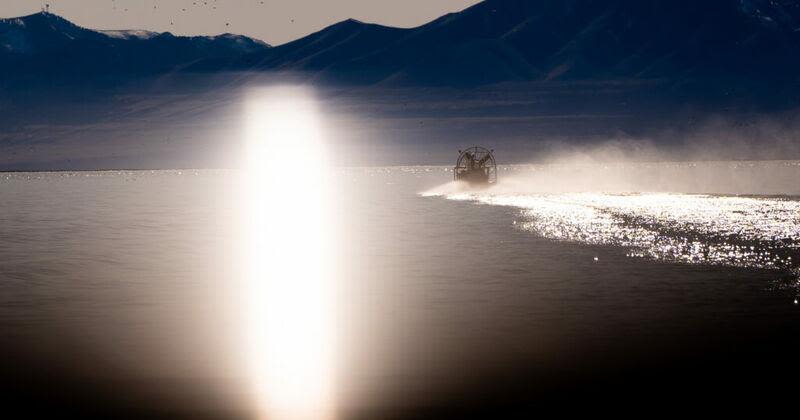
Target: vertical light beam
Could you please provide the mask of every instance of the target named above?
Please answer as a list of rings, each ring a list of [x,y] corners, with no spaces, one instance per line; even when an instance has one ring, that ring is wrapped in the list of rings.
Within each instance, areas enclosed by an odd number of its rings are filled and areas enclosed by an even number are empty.
[[[246,154],[242,173],[243,201],[244,288],[247,318],[248,368],[251,374],[261,416],[273,419],[332,419],[334,410],[335,344],[335,282],[331,244],[330,173],[317,106],[311,93],[301,88],[283,87],[266,89],[252,94],[247,103]]]

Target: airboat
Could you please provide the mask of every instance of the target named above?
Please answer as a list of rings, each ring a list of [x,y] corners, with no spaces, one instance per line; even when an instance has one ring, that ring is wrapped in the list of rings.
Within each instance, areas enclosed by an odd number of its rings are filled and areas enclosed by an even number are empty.
[[[486,186],[496,183],[497,179],[497,166],[493,154],[493,150],[475,146],[463,151],[459,150],[459,156],[454,169],[454,179],[457,181],[463,181],[474,186]]]

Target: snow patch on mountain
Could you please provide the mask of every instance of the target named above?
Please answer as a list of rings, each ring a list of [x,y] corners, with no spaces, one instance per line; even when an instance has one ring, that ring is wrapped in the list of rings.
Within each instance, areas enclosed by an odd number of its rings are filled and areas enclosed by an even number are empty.
[[[99,32],[109,37],[113,38],[126,40],[137,39],[143,40],[152,38],[160,34],[156,32],[144,30],[102,30],[97,32]]]

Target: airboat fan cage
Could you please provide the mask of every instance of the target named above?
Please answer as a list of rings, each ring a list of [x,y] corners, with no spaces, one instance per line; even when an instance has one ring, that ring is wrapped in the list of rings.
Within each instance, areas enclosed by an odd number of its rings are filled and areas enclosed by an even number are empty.
[[[467,182],[471,184],[494,184],[497,180],[497,166],[493,154],[493,150],[475,146],[459,152],[460,154],[454,169],[454,180]]]

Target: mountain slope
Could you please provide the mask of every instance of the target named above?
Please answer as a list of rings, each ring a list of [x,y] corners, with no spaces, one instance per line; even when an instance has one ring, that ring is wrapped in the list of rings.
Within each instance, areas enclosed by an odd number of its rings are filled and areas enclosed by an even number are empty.
[[[90,82],[99,79],[114,79],[137,75],[152,75],[171,71],[199,60],[213,58],[230,58],[271,48],[267,44],[250,38],[229,34],[212,37],[180,37],[167,33],[157,33],[141,31],[95,31],[79,27],[60,17],[49,13],[38,13],[33,15],[10,19],[0,19],[0,74],[5,85],[23,87],[28,83],[49,82]]]
[[[105,79],[116,80],[135,75],[157,75],[180,72],[218,73],[227,71],[296,72],[320,83],[340,83],[360,85],[443,86],[467,87],[508,82],[617,81],[661,81],[677,92],[697,98],[745,95],[800,101],[800,0],[488,0],[457,13],[452,13],[416,28],[400,29],[348,20],[276,48],[243,36],[187,37],[142,32],[118,31],[99,32],[81,28],[51,14],[41,13],[21,18],[0,20],[0,75],[5,86],[35,84],[42,80],[87,83]]]
[[[742,82],[796,83],[800,67],[800,3],[796,0],[648,0],[487,0],[461,12],[447,15],[420,27],[409,29],[395,29],[346,21],[294,42],[246,57],[229,68],[312,72],[315,78],[363,84],[384,83],[418,85],[461,85],[468,86],[514,81],[641,79],[671,79],[677,84],[700,84],[722,80]]]
[[[53,50],[64,47],[74,42],[91,40],[96,41],[102,41],[105,37],[99,33],[79,27],[66,20],[55,15],[39,13],[33,15],[17,18],[0,20],[0,50],[7,54],[32,55]]]
[[[328,27],[322,30],[292,42],[229,60],[219,59],[206,59],[188,68],[193,71],[250,70],[270,72],[275,71],[304,72],[319,75],[325,74],[329,67],[345,60],[350,60],[371,54],[393,44],[408,33],[408,30],[364,23],[351,18]],[[369,75],[369,66],[364,66],[346,74],[342,72],[334,72],[333,80],[362,84],[376,81]],[[377,73],[378,80],[383,77],[383,73]]]

